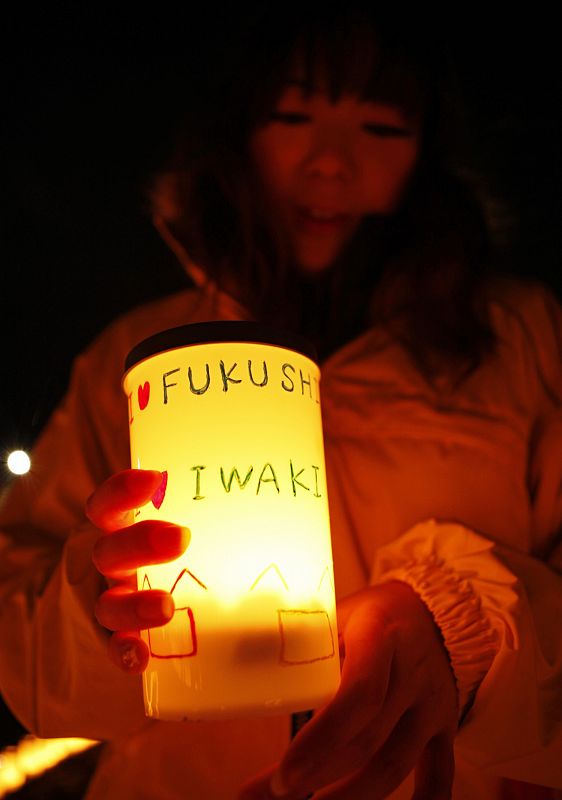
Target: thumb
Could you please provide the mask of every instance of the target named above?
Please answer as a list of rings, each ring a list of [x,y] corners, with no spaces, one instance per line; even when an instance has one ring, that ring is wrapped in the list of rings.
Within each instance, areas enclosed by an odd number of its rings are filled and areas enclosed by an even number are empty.
[[[304,795],[285,792],[278,778],[278,765],[269,768],[244,784],[238,796],[237,800],[309,800]]]

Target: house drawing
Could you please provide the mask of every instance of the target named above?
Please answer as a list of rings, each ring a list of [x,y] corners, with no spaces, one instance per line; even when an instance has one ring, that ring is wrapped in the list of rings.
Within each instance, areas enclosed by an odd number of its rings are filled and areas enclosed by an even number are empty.
[[[329,614],[323,609],[289,608],[277,608],[277,626],[280,638],[279,663],[284,666],[297,666],[333,658],[336,652],[334,635]],[[176,606],[174,616],[166,625],[147,630],[150,656],[157,659],[192,658],[198,654],[197,628],[192,605]],[[289,591],[288,584],[278,566],[274,562],[264,569],[250,586],[249,592],[253,592],[257,587],[273,589],[282,594]],[[170,590],[172,596],[191,596],[209,591],[207,586],[187,569],[182,569]],[[318,594],[333,587],[330,568],[326,566],[322,571],[317,588]],[[143,590],[152,588],[146,573],[142,582]],[[273,617],[272,628],[276,624]]]
[[[277,613],[280,638],[280,663],[285,666],[302,665],[332,658],[335,654],[335,644],[329,614],[325,610],[311,609],[278,608]],[[288,584],[278,566],[273,563],[262,571],[251,586],[250,591],[267,581],[270,586],[283,587],[288,592]],[[317,590],[319,594],[324,587],[333,587],[330,568],[326,566],[322,572]]]
[[[150,656],[157,659],[190,658],[198,654],[197,631],[193,609],[189,606],[176,606],[173,618],[165,625],[157,628],[147,629]],[[195,586],[200,591],[207,591],[207,587],[194,575],[188,569],[183,569],[176,579],[170,591],[173,597],[182,594],[189,589],[192,593]],[[142,583],[143,590],[152,588],[146,573]]]

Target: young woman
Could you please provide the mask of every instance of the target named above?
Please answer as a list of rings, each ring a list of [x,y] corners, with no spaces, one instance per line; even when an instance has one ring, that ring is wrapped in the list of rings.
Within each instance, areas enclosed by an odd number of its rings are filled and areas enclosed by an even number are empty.
[[[252,20],[226,81],[214,84],[205,113],[189,120],[171,163],[153,186],[155,223],[184,264],[196,287],[130,313],[106,330],[77,362],[68,395],[36,446],[34,476],[15,484],[2,509],[2,637],[12,645],[0,655],[1,690],[28,728],[44,736],[79,735],[110,741],[87,797],[205,798],[330,797],[517,797],[524,784],[561,787],[560,744],[562,580],[554,568],[560,566],[562,397],[562,313],[544,287],[492,277],[492,251],[480,207],[468,187],[452,174],[450,161],[451,119],[443,60],[425,31],[351,4],[343,12]],[[195,724],[155,722],[144,718],[138,677],[149,657],[137,631],[166,623],[174,610],[172,597],[161,591],[136,592],[135,567],[172,559],[188,548],[189,532],[160,522],[131,524],[130,511],[150,501],[161,480],[161,473],[128,469],[127,416],[119,382],[125,355],[135,343],[162,329],[209,319],[259,319],[303,332],[316,344],[322,363],[323,411],[342,661],[342,685],[333,700],[316,714],[291,744],[286,717]],[[553,796],[549,788],[534,788],[535,796]]]

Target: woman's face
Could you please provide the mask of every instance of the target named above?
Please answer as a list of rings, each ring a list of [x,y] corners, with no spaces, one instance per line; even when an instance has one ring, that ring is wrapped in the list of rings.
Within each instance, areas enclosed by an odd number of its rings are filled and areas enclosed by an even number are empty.
[[[407,118],[404,112],[392,106],[362,100],[354,95],[345,95],[333,104],[327,92],[321,89],[306,97],[303,82],[291,81],[283,89],[274,110],[266,124],[255,130],[250,139],[250,157],[264,193],[269,212],[285,238],[294,258],[301,269],[310,274],[320,272],[331,265],[366,215],[390,213],[395,209],[415,164],[419,147],[418,125]]]

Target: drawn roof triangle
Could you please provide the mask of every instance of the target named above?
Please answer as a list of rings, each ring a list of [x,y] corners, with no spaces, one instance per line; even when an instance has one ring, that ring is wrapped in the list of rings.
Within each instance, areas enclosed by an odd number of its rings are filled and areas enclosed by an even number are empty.
[[[288,586],[276,563],[272,563],[260,573],[251,586],[249,591],[251,591],[259,584],[268,579],[269,582],[276,585],[280,582],[288,592]]]
[[[334,586],[332,578],[331,572],[328,566],[326,566],[321,576],[318,586],[317,591],[321,590],[323,586],[327,584],[334,592]]]
[[[194,584],[204,590],[207,590],[207,586],[196,576],[186,568],[182,569],[172,586],[170,593],[172,593],[177,589],[182,588],[188,584],[191,589]]]

